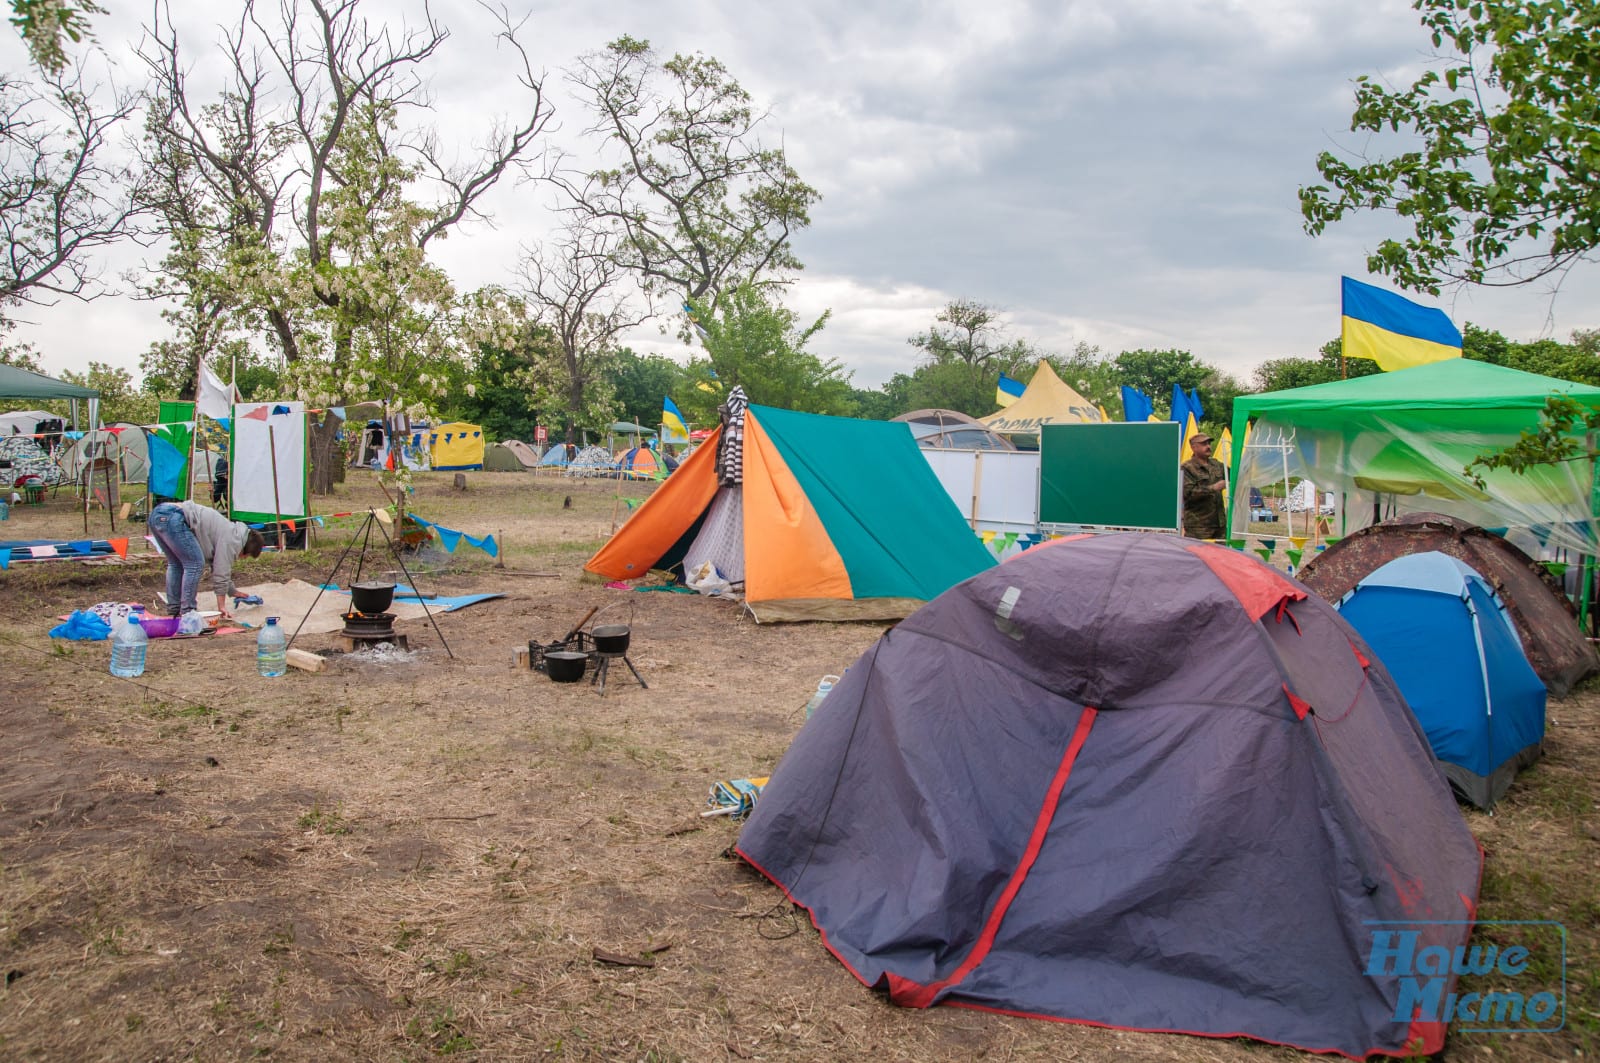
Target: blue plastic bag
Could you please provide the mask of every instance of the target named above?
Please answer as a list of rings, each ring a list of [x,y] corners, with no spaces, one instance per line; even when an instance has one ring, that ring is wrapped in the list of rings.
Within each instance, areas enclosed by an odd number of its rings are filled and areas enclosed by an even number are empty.
[[[109,625],[92,612],[75,610],[66,621],[49,631],[49,637],[73,640],[98,641],[109,639],[112,630]]]

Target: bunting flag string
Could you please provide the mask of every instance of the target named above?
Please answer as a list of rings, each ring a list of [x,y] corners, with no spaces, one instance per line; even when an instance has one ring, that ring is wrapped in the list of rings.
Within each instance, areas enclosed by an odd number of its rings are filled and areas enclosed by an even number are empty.
[[[471,546],[484,551],[492,557],[499,557],[499,545],[491,534],[478,539],[461,531],[446,528],[441,525],[422,518],[413,513],[408,513],[408,517],[419,525],[433,529],[438,535],[447,552],[453,553],[463,538]]]

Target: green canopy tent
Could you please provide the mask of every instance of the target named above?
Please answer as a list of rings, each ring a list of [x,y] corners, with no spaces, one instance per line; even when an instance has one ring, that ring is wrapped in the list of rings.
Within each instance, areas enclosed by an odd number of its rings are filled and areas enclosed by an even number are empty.
[[[1233,406],[1234,497],[1248,496],[1248,488],[1283,479],[1286,472],[1279,451],[1260,461],[1245,444],[1247,425],[1289,442],[1289,472],[1344,497],[1342,534],[1366,526],[1367,518],[1425,511],[1442,512],[1484,527],[1527,529],[1541,544],[1592,554],[1600,536],[1593,503],[1595,464],[1587,459],[1540,467],[1520,475],[1499,469],[1484,474],[1482,487],[1464,469],[1475,457],[1514,444],[1524,430],[1535,429],[1548,396],[1565,395],[1592,409],[1600,410],[1600,388],[1465,359],[1451,359],[1414,368],[1270,393],[1238,396]],[[1230,521],[1235,536],[1243,535],[1242,509]]]
[[[0,364],[0,400],[21,399],[66,399],[71,401],[73,427],[78,429],[77,399],[91,399],[91,423],[95,418],[95,406],[98,402],[99,392],[93,389],[72,384],[10,365]]]

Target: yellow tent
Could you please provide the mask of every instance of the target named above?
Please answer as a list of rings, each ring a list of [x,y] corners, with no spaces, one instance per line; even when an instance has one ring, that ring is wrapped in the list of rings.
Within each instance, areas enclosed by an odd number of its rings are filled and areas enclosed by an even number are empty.
[[[1048,362],[1041,360],[1035,373],[1022,395],[1008,407],[979,419],[985,426],[998,433],[1012,435],[1036,435],[1043,424],[1099,423],[1105,420],[1094,404],[1060,379]]]
[[[428,442],[433,469],[438,470],[482,469],[485,453],[485,441],[481,426],[457,422],[452,422],[434,427],[429,433]]]

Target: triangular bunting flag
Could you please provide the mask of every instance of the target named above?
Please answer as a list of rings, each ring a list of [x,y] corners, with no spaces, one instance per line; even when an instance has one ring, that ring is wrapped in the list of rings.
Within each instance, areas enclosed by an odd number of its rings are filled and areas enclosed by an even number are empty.
[[[72,550],[81,555],[87,555],[91,553],[93,549],[93,542],[89,540],[84,540],[80,541],[73,541],[68,544]]]
[[[270,407],[263,405],[243,415],[241,419],[247,419],[265,421],[269,418],[271,412]]]
[[[1290,541],[1296,550],[1302,550],[1310,538],[1303,536],[1289,536]]]
[[[1299,567],[1303,553],[1301,549],[1290,548],[1286,550],[1285,553],[1291,564],[1297,568]]]
[[[449,553],[454,553],[462,536],[461,532],[434,525],[434,529],[438,534],[442,544]]]
[[[992,530],[984,530],[980,532],[980,539],[986,546],[991,544],[996,536],[996,532]]]
[[[293,520],[286,520],[283,522],[291,534],[295,533],[297,529],[296,522]]]
[[[291,413],[291,408],[286,405],[274,405],[271,411],[272,415],[286,415]]]
[[[121,558],[126,558],[128,550],[129,540],[128,538],[109,539],[109,544],[114,552],[116,552]]]

